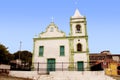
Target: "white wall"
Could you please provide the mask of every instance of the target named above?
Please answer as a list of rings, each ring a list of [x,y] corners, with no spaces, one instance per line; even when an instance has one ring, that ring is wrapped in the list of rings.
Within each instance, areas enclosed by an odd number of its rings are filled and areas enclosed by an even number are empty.
[[[47,59],[51,58],[55,58],[56,60],[56,62],[69,62],[69,43],[68,39],[59,39],[55,40],[39,40],[35,42],[35,47],[34,51],[35,49],[34,53],[33,62],[38,62],[47,63]],[[60,56],[60,46],[63,45],[64,45],[65,49],[65,56]],[[44,46],[44,51],[43,56],[39,56],[39,46]],[[37,65],[35,65],[33,66],[37,68]],[[43,66],[46,67],[45,63]]]
[[[50,75],[50,80],[116,80],[111,77],[105,75],[104,72],[105,71],[85,71],[81,72],[80,70],[80,72],[76,71],[78,72],[74,71],[69,72],[71,71],[67,71],[63,72],[51,72]],[[43,80],[43,79],[42,78],[42,80]],[[47,79],[46,78],[46,80],[47,80]]]
[[[8,75],[15,77],[30,78],[36,80],[116,80],[111,77],[105,75],[104,71],[78,71],[80,72],[76,71],[65,71],[61,72],[63,71],[50,72],[50,74],[48,75],[39,75],[38,76],[37,71],[10,71],[10,74]]]
[[[31,79],[39,77],[39,74],[38,76],[37,71],[10,71],[9,76],[17,77],[26,78],[30,78]]]
[[[87,63],[87,54],[83,53],[76,53],[74,56],[74,62],[78,63],[76,62],[81,61],[85,62],[84,63],[84,69],[88,68],[87,67],[88,62],[87,64],[86,61]],[[75,66],[77,69],[77,64]]]

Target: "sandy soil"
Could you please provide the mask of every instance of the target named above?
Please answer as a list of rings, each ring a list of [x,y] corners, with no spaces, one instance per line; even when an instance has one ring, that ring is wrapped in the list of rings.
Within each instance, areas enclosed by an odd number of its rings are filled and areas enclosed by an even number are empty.
[[[31,80],[33,79],[29,79],[21,78],[13,77],[5,75],[0,75],[0,80]]]

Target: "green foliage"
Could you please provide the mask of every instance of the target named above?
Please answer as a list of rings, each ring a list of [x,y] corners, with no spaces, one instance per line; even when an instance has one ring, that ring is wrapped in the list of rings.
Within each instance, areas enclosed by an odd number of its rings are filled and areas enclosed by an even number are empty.
[[[11,59],[10,53],[9,52],[6,47],[2,44],[0,44],[0,64],[9,64],[9,59]],[[9,56],[8,57],[8,55],[9,55]]]
[[[20,59],[25,62],[29,62],[27,63],[32,64],[32,53],[28,51],[24,50],[26,51],[18,51],[14,53],[15,58],[13,59]]]
[[[9,64],[11,60],[15,60],[20,58],[21,60],[30,64],[31,66],[32,62],[32,53],[26,50],[24,51],[18,51],[13,54],[10,54],[8,50],[7,51],[7,47],[6,47],[2,44],[0,44],[0,64]]]

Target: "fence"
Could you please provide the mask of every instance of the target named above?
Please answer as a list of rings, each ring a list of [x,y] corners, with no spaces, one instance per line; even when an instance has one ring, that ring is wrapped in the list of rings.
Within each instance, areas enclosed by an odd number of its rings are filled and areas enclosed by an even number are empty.
[[[37,70],[38,73],[49,73],[51,71],[86,71],[90,70],[90,66],[89,68],[88,65],[90,63],[86,62],[82,63],[84,62],[63,62],[49,63],[43,63],[39,62],[35,62],[33,64],[34,66],[34,70]],[[75,65],[72,67],[68,66],[71,64]],[[101,69],[102,67],[101,65],[97,65],[100,66]],[[98,70],[100,69],[95,69]],[[99,67],[98,66],[98,68],[99,68]],[[102,69],[102,70],[103,70],[104,69]]]
[[[120,75],[120,63],[112,62],[107,63],[101,62],[96,64],[95,62],[88,62],[90,63],[86,62],[82,63],[83,62],[78,63],[80,62],[75,62],[69,63],[71,62],[63,62],[49,63],[44,63],[37,62],[33,63],[34,67],[34,71],[35,69],[38,73],[43,74],[50,73],[48,72],[55,71],[83,71],[81,72],[90,71],[100,71],[104,70],[107,75]],[[70,63],[71,64],[75,65],[72,67],[70,67]],[[89,68],[88,66],[89,63]]]

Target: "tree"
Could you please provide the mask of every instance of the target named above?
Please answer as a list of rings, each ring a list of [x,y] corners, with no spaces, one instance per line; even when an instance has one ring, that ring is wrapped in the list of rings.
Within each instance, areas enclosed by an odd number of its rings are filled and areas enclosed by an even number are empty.
[[[20,59],[25,62],[29,63],[31,66],[32,62],[32,53],[26,50],[22,51],[18,51],[14,53],[15,58],[13,59]]]
[[[0,64],[9,64],[9,60],[11,56],[6,56],[11,54],[9,52],[7,49],[9,49],[2,44],[0,44]]]

